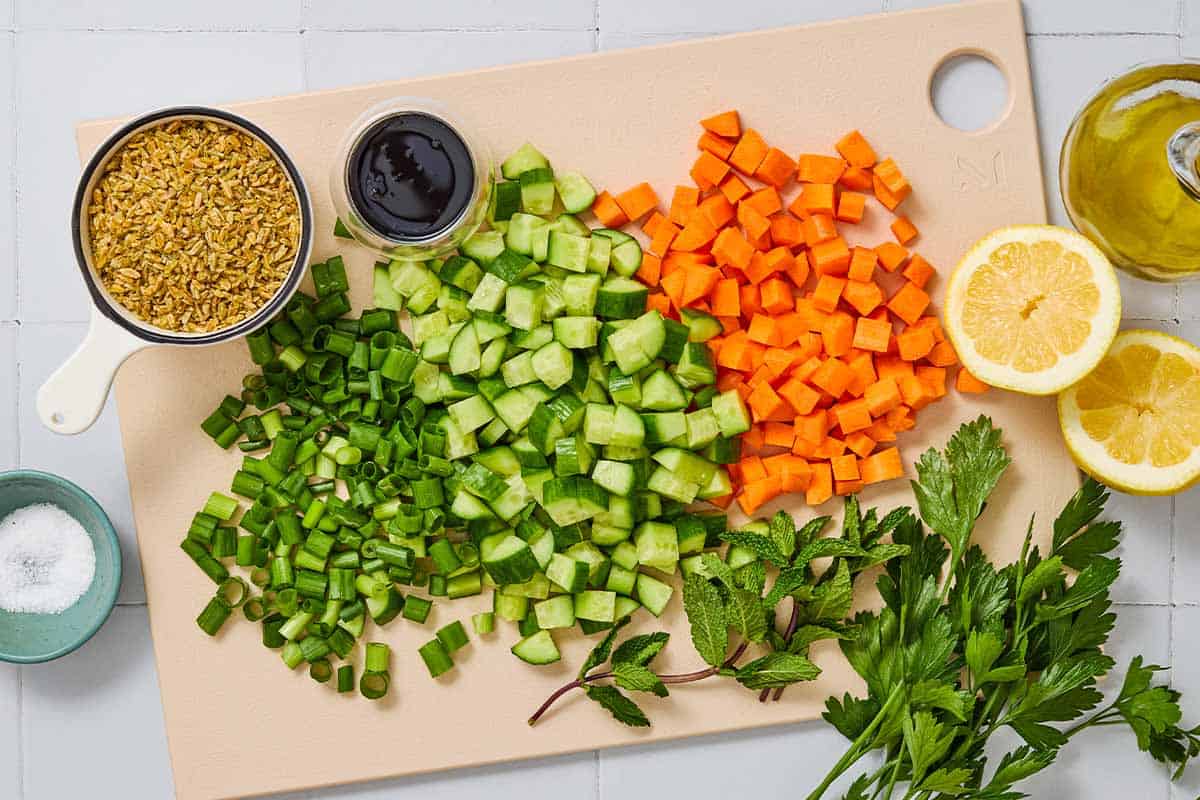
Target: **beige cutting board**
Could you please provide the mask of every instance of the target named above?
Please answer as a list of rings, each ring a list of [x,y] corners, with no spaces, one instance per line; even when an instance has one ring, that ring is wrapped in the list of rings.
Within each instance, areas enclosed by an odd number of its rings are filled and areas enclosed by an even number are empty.
[[[761,32],[246,103],[231,106],[272,133],[295,158],[311,190],[317,217],[316,259],[342,253],[351,269],[356,309],[369,303],[371,255],[331,236],[334,220],[328,193],[329,160],[345,126],[369,105],[400,94],[444,100],[501,155],[530,139],[559,167],[584,171],[599,186],[619,190],[647,179],[665,199],[688,176],[701,117],[736,106],[747,123],[790,152],[828,152],[839,135],[858,126],[883,154],[894,156],[916,186],[907,210],[921,230],[920,251],[945,272],[970,242],[999,225],[1045,221],[1044,201],[1023,26],[1018,0],[989,0],[958,6]],[[199,430],[199,422],[251,367],[243,343],[196,350],[157,348],[141,352],[122,368],[116,388],[176,789],[187,800],[303,788],[814,719],[828,693],[860,688],[834,647],[817,648],[822,679],[788,691],[781,703],[760,705],[752,694],[725,681],[681,687],[668,700],[642,699],[654,726],[637,732],[621,727],[580,696],[568,697],[534,729],[524,721],[550,691],[571,678],[591,644],[577,634],[560,636],[565,658],[557,665],[532,669],[507,653],[517,634],[508,624],[460,652],[456,671],[434,683],[415,652],[440,626],[478,610],[486,601],[439,604],[424,628],[402,620],[369,634],[393,644],[392,692],[378,704],[315,685],[301,669],[292,674],[259,642],[259,627],[235,617],[214,643],[193,622],[213,587],[177,548],[192,516],[212,489],[227,490],[239,456],[219,451]],[[985,411],[1001,425],[1015,460],[981,526],[981,539],[994,551],[1014,554],[1032,511],[1046,524],[1077,484],[1077,474],[1059,440],[1052,401],[993,392],[979,401],[954,393],[920,415],[920,428],[901,439],[908,463],[928,445],[942,443],[960,422]],[[1007,77],[1012,97],[1002,121],[986,131],[968,135],[945,126],[930,107],[929,79],[937,66],[952,54],[973,51],[991,56]],[[668,672],[698,667],[677,598],[659,621],[641,613],[638,629],[668,628],[676,638],[658,666]],[[888,507],[912,502],[905,481],[865,491],[863,501]],[[80,155],[88,156],[117,123],[105,120],[79,128]],[[886,239],[885,213],[872,203],[872,242]],[[803,520],[811,512],[797,504],[790,508]]]

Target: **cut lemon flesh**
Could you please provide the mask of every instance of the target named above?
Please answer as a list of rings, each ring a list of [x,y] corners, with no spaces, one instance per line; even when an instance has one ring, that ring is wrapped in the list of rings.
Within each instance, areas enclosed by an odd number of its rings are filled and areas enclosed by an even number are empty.
[[[1095,370],[1058,397],[1060,425],[1070,453],[1082,469],[1112,487],[1136,494],[1170,494],[1187,487],[1200,478],[1200,349],[1183,340],[1156,331],[1134,330],[1121,332]]]
[[[1120,293],[1115,271],[1103,253],[1083,236],[1059,227],[1030,225],[999,229],[975,244],[961,260],[949,280],[945,305],[945,327],[965,367],[983,382],[1027,394],[1055,394],[1079,380],[1097,365],[1116,334],[1121,312]]]

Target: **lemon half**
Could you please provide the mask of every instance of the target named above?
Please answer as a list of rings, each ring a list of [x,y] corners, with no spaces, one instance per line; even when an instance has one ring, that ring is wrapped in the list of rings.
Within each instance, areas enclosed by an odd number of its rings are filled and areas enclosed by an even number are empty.
[[[965,367],[986,384],[1037,396],[1057,393],[1084,377],[1100,362],[1116,334],[1121,316],[1120,292],[1115,271],[1103,253],[1086,238],[1074,232],[1052,226],[1026,225],[1001,228],[976,243],[959,262],[948,283],[945,305],[945,327]]]
[[[1069,451],[1082,469],[1113,488],[1136,494],[1169,494],[1182,490],[1200,478],[1200,349],[1181,339],[1155,331],[1133,330],[1121,332],[1096,369],[1079,383],[1063,392],[1058,399],[1060,425]]]

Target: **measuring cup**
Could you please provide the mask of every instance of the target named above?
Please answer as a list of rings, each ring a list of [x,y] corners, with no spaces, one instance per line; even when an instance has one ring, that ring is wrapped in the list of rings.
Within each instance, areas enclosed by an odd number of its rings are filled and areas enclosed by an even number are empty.
[[[266,324],[286,305],[301,281],[312,249],[313,217],[309,193],[297,168],[281,146],[266,132],[248,120],[225,110],[196,106],[180,106],[151,112],[126,123],[102,144],[82,172],[72,207],[71,231],[77,263],[92,300],[89,328],[81,345],[39,389],[35,404],[43,425],[60,434],[76,434],[90,427],[101,411],[117,369],[131,354],[155,344],[191,347],[215,344],[243,336]],[[287,175],[294,189],[300,215],[300,237],[293,265],[270,301],[249,317],[217,331],[192,333],[167,330],[143,321],[113,299],[103,285],[91,260],[87,207],[106,164],[127,140],[142,130],[175,120],[211,120],[238,130],[261,141],[271,151]]]

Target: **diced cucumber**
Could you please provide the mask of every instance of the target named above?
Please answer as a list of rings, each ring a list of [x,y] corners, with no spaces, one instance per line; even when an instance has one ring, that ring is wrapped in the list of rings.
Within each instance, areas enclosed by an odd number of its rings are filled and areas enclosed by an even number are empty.
[[[740,460],[740,439],[736,437],[718,437],[704,449],[703,454],[708,460],[718,464],[732,464]]]
[[[534,410],[538,403],[517,389],[512,389],[496,398],[493,402],[493,407],[499,417],[509,429],[518,432],[524,430]]]
[[[592,316],[569,316],[553,319],[553,330],[555,339],[570,349],[585,349],[595,347],[597,340],[601,321]]]
[[[676,379],[684,386],[691,389],[711,384],[716,380],[716,372],[710,349],[705,345],[700,343],[688,342],[684,347],[680,358],[674,371]]]
[[[475,310],[472,316],[472,325],[480,345],[486,344],[492,341],[508,335],[512,329],[503,316],[497,313],[481,310]]]
[[[517,180],[521,174],[531,169],[548,168],[550,164],[546,157],[530,143],[526,142],[501,163],[501,174],[508,180]]]
[[[597,295],[601,284],[601,279],[599,275],[589,274],[571,274],[564,278],[562,284],[562,292],[565,304],[565,313],[569,315],[580,316],[594,315]]]
[[[472,311],[482,311],[497,312],[503,304],[507,287],[505,281],[498,276],[490,272],[484,274],[474,291],[468,303],[468,308]]]
[[[478,232],[467,238],[460,247],[461,254],[471,259],[480,265],[485,267],[504,251],[504,239],[503,234],[496,230]]]
[[[640,448],[646,439],[647,430],[644,423],[644,419],[626,405],[618,404],[614,413],[613,427],[610,442],[611,446],[625,448]]]
[[[595,586],[601,584],[607,575],[609,560],[592,542],[580,542],[570,546],[565,550],[565,555],[575,560],[585,563],[588,567],[588,585]]]
[[[578,214],[590,209],[596,197],[595,189],[584,175],[574,172],[558,174],[555,179],[555,183],[564,208],[569,214]]]
[[[473,372],[479,369],[481,362],[481,351],[478,339],[473,325],[464,325],[455,336],[449,348],[448,359],[449,366],[452,374],[457,375]]]
[[[634,533],[634,538],[639,564],[652,567],[668,573],[673,573],[680,556],[678,537],[675,527],[669,523],[647,521],[638,526]]]
[[[644,413],[639,416],[645,427],[645,441],[647,445],[663,445],[686,441],[686,419],[683,412]]]
[[[589,403],[586,408],[583,425],[585,438],[589,443],[597,445],[607,445],[611,443],[616,410],[613,406]]]
[[[524,351],[502,363],[500,372],[505,384],[511,388],[535,382],[539,379],[533,367],[533,353],[529,351]]]
[[[498,277],[507,284],[517,283],[534,274],[538,271],[537,264],[527,256],[505,248],[494,260],[487,265],[487,272]]]
[[[503,338],[491,341],[484,349],[480,358],[480,366],[477,372],[478,377],[485,378],[494,375],[500,368],[504,355],[507,343]]]
[[[375,307],[398,311],[402,309],[404,304],[401,296],[393,287],[387,267],[386,262],[375,266],[373,270],[373,300]]]
[[[537,376],[549,389],[556,389],[569,382],[573,369],[573,361],[570,351],[559,342],[553,341],[536,350],[533,355],[532,365]]]
[[[471,259],[461,255],[456,255],[447,259],[443,264],[439,272],[439,278],[444,282],[468,292],[473,292],[482,278],[483,272],[477,264]]]
[[[498,498],[489,502],[489,504],[499,517],[507,521],[511,520],[519,514],[534,501],[534,497],[520,474],[509,476],[506,480],[506,491]]]
[[[508,534],[491,548],[491,552],[485,554],[481,548],[481,563],[492,579],[498,584],[523,583],[531,579],[538,569],[537,561],[527,543],[513,534]]]
[[[664,467],[683,480],[702,486],[707,485],[717,469],[716,465],[696,454],[680,448],[668,447],[657,451],[652,456],[653,460]]]
[[[561,423],[566,434],[572,434],[582,426],[586,407],[585,403],[578,398],[571,394],[565,392],[560,394],[548,403],[548,408]]]
[[[627,570],[634,571],[638,567],[637,551],[636,547],[632,542],[626,541],[618,544],[612,551],[610,556],[614,566],[619,566]]]
[[[722,468],[718,468],[713,477],[707,485],[703,486],[697,494],[697,499],[706,500],[731,494],[732,492],[732,485],[727,471]]]
[[[702,311],[683,307],[680,311],[681,320],[689,328],[689,342],[704,342],[723,333],[723,326],[716,318]]]
[[[494,514],[482,500],[464,490],[458,490],[450,507],[452,513],[464,520],[471,520],[493,518]]]
[[[528,598],[520,596],[505,595],[498,591],[493,593],[493,612],[502,619],[512,622],[518,622],[528,616],[529,602]]]
[[[471,294],[463,290],[447,284],[443,284],[436,302],[436,307],[447,314],[449,319],[456,322],[470,321],[471,313],[467,306]]]
[[[450,350],[455,337],[466,326],[462,323],[455,323],[448,326],[445,332],[429,338],[422,344],[420,356],[427,362],[438,364],[443,364],[448,362]]]
[[[494,184],[489,218],[494,222],[510,220],[519,209],[521,201],[520,186],[519,182],[505,181],[499,181]]]
[[[511,648],[511,652],[521,660],[532,665],[546,665],[560,661],[561,655],[553,639],[548,631],[540,630],[521,640]]]
[[[542,319],[542,310],[544,294],[542,285],[532,281],[526,281],[513,285],[509,285],[506,290],[504,312],[506,322],[514,328],[523,331],[528,331],[539,325]]]
[[[606,525],[597,522],[593,519],[591,534],[591,541],[598,546],[605,547],[610,547],[628,539],[631,535],[631,529]]]
[[[471,432],[482,428],[495,418],[495,413],[491,406],[482,395],[474,395],[447,406],[447,411],[463,432]]]
[[[632,491],[634,484],[634,469],[631,464],[608,460],[600,460],[596,464],[591,476],[593,481],[606,490],[617,495],[627,495]]]
[[[576,618],[600,622],[614,622],[616,593],[611,591],[587,590],[574,595],[574,613]]]
[[[758,553],[751,548],[739,545],[731,545],[726,556],[726,562],[731,569],[736,570],[742,567],[760,560]]]
[[[445,312],[437,311],[428,314],[410,317],[412,325],[412,340],[415,346],[419,348],[423,342],[430,338],[446,331],[451,323]]]
[[[612,248],[610,258],[611,267],[620,275],[627,277],[632,276],[640,268],[643,254],[640,244],[631,236],[621,231],[606,229],[597,229],[592,232],[593,236],[607,236],[612,242]]]
[[[612,246],[612,240],[605,237],[590,237],[587,265],[587,271],[602,276],[606,275],[609,270]]]
[[[574,234],[551,230],[549,237],[547,255],[547,263],[575,273],[584,273],[587,268],[589,245],[589,238]]]
[[[697,516],[691,515],[684,515],[674,520],[678,543],[678,550],[681,555],[701,552],[704,548],[707,540],[707,529]]]
[[[530,418],[527,431],[529,440],[541,455],[546,456],[554,452],[555,444],[562,437],[566,436],[566,432],[558,419],[546,405],[542,404],[537,406]]]
[[[544,574],[539,572],[534,574],[530,580],[523,583],[503,585],[499,590],[504,594],[508,595],[525,597],[531,600],[544,600],[550,596],[550,583]]]
[[[688,329],[685,325],[670,319],[664,319],[663,322],[665,334],[663,346],[657,356],[673,363],[677,363],[681,357],[684,349],[688,342]]]
[[[715,415],[710,408],[702,408],[684,415],[687,426],[687,448],[697,450],[705,447],[718,438],[719,430]]]
[[[546,575],[551,582],[569,594],[573,594],[583,591],[587,586],[589,574],[589,568],[588,564],[569,557],[561,553],[554,553],[546,570]]]
[[[736,390],[731,389],[714,397],[711,407],[717,421],[722,436],[727,437],[736,436],[749,430],[751,421],[741,397]]]
[[[547,215],[553,211],[556,192],[553,173],[548,167],[537,167],[522,172],[519,177],[520,184],[522,209],[530,214]]]
[[[595,306],[597,316],[608,319],[635,319],[645,311],[648,289],[643,284],[625,277],[618,276],[607,279],[599,288]]]
[[[511,449],[522,468],[545,468],[547,464],[544,454],[536,447],[532,443],[528,437],[520,437],[512,442]]]
[[[588,225],[579,219],[573,213],[563,213],[554,218],[551,224],[551,229],[590,238],[591,231]]]
[[[636,581],[636,599],[656,616],[660,616],[669,602],[673,592],[673,587],[669,584],[659,580],[645,573],[638,573]]]
[[[684,480],[663,467],[658,467],[651,473],[647,486],[650,490],[669,498],[685,504],[693,502],[700,489],[699,485]]]
[[[604,490],[588,478],[577,476],[555,478],[546,482],[542,487],[542,506],[557,525],[563,526],[586,520],[607,509],[607,496]]]
[[[610,569],[605,588],[620,595],[630,596],[634,594],[637,575],[636,571],[622,567],[614,563]]]
[[[663,319],[657,310],[652,310],[639,317],[632,323],[608,337],[607,342],[612,348],[618,368],[627,375],[635,372],[650,364],[652,360],[658,356],[665,340],[665,330]]]
[[[555,466],[554,467],[556,475],[563,476],[581,475],[585,476],[589,474],[594,460],[594,449],[580,436],[565,436],[554,441]]]
[[[593,519],[593,525],[597,524],[623,528],[632,529],[636,521],[632,501],[626,496],[610,495],[608,509],[596,515]]]
[[[514,331],[510,338],[514,346],[529,350],[536,350],[553,340],[553,330],[550,324],[541,324],[528,331]]]
[[[536,602],[533,607],[539,626],[542,630],[571,627],[575,624],[576,618],[574,608],[574,601],[571,595],[562,595]]]
[[[642,401],[641,386],[641,379],[637,374],[626,375],[618,369],[608,371],[607,380],[607,390],[613,402],[631,406],[640,406]]]
[[[687,406],[688,400],[679,384],[665,370],[657,370],[648,377],[642,384],[642,407],[648,410],[659,411],[671,411],[683,409]]]
[[[545,237],[549,224],[542,218],[535,215],[523,213],[515,213],[509,223],[504,240],[507,249],[523,255],[531,257],[535,255],[535,243],[539,237]]]

